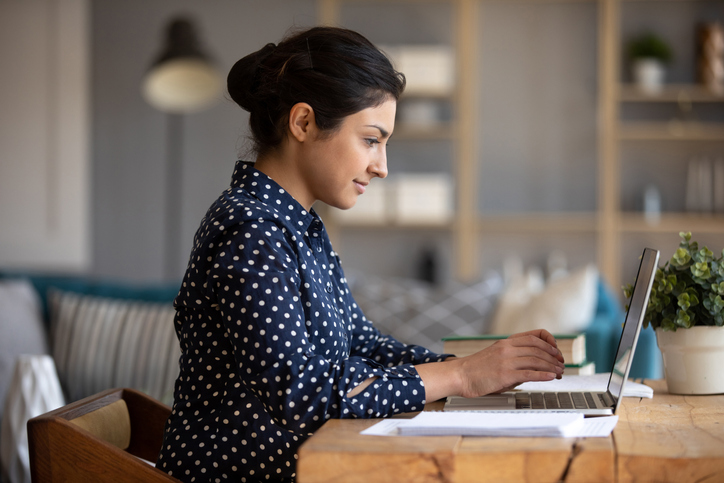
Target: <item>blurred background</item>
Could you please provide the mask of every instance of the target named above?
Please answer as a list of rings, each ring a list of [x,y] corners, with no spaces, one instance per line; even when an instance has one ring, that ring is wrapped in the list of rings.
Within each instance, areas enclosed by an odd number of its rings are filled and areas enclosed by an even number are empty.
[[[724,126],[724,106],[717,69],[717,29],[710,33],[714,46],[713,75],[702,76],[702,25],[724,21],[723,1],[535,1],[159,0],[0,0],[0,106],[0,269],[77,273],[96,277],[148,282],[181,280],[196,228],[210,203],[228,186],[235,160],[246,155],[247,115],[219,90],[204,107],[176,113],[153,105],[143,96],[143,87],[165,47],[169,26],[177,18],[189,19],[199,48],[225,83],[225,75],[236,60],[270,42],[277,42],[290,30],[328,22],[358,30],[387,51],[399,67],[406,66],[410,88],[399,106],[396,132],[389,145],[389,179],[378,183],[349,214],[318,207],[348,271],[384,276],[415,277],[439,282],[476,280],[490,270],[503,270],[506,259],[548,268],[552,258],[570,268],[594,263],[613,288],[631,281],[643,245],[660,249],[664,261],[676,250],[679,231],[694,231],[694,238],[718,253],[724,243]],[[634,79],[630,42],[650,32],[669,48],[662,87],[639,87]]]
[[[0,471],[14,483],[29,481],[25,422],[33,416],[110,387],[132,387],[170,403],[179,354],[171,302],[177,294],[197,227],[210,204],[228,187],[236,159],[249,159],[248,116],[225,94],[225,77],[235,61],[294,30],[322,23],[356,29],[382,48],[408,80],[388,149],[389,178],[375,181],[349,212],[316,206],[340,255],[357,304],[382,332],[441,353],[452,338],[546,328],[568,344],[566,375],[610,371],[624,316],[621,286],[632,282],[644,246],[660,249],[662,266],[675,253],[682,230],[719,256],[724,243],[724,0],[0,0],[0,414],[2,421]],[[641,332],[630,377],[662,378],[662,360],[652,328]]]
[[[33,416],[110,387],[132,387],[170,403],[179,354],[171,302],[179,289],[196,230],[209,205],[228,187],[236,160],[249,159],[248,116],[225,94],[225,77],[235,61],[294,30],[327,23],[356,29],[382,48],[408,80],[388,149],[389,178],[375,181],[349,212],[316,206],[338,251],[357,304],[382,332],[441,353],[452,336],[511,333],[543,326],[568,343],[566,375],[610,371],[624,316],[621,286],[632,282],[644,246],[661,250],[661,265],[671,258],[684,230],[719,256],[724,239],[724,0],[0,0],[0,416],[4,415],[0,443],[0,481],[30,482],[25,421]],[[662,378],[663,369],[653,329],[641,331],[631,378]]]

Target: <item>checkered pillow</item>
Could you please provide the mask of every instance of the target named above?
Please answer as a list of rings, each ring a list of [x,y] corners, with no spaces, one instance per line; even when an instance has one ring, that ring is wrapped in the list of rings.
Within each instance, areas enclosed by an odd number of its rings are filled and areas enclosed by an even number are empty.
[[[488,332],[488,324],[498,299],[503,290],[503,279],[498,273],[491,273],[481,281],[473,284],[451,283],[443,287],[437,288],[421,281],[406,279],[383,278],[365,275],[354,277],[351,286],[352,293],[356,301],[369,320],[382,332],[388,334],[405,343],[420,345],[436,352],[442,352],[442,337],[453,335],[474,335]]]

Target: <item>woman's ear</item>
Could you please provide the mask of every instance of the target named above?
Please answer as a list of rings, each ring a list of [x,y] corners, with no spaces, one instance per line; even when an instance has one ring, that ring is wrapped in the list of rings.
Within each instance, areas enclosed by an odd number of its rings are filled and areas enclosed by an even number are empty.
[[[313,129],[316,129],[316,125],[314,111],[310,105],[304,102],[295,104],[291,109],[289,116],[289,122],[288,126],[291,136],[299,142],[303,142],[308,139]]]

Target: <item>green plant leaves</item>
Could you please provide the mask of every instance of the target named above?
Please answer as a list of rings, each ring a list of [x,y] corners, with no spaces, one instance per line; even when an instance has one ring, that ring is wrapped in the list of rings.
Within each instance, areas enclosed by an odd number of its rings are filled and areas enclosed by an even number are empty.
[[[690,307],[695,306],[699,304],[699,299],[694,289],[688,288],[685,292],[678,295],[677,300],[678,305],[683,311],[687,311]]]
[[[677,314],[675,321],[676,326],[684,328],[689,328],[694,325],[695,314],[691,312],[684,310],[680,310]]]
[[[672,257],[671,264],[675,267],[681,268],[687,266],[692,257],[688,250],[680,247],[676,251]]]
[[[628,55],[630,59],[645,58],[654,58],[662,62],[667,63],[671,61],[673,57],[673,51],[667,42],[660,36],[651,32],[647,32],[629,41],[627,47]]]
[[[664,266],[657,269],[644,320],[644,327],[651,325],[655,328],[674,331],[678,328],[689,328],[695,325],[711,325],[724,326],[724,249],[720,258],[715,258],[713,252],[706,247],[699,249],[698,243],[693,240],[690,232],[679,232],[681,240],[679,246],[671,258]],[[630,300],[632,289],[631,284],[623,287],[626,298]]]
[[[723,251],[722,260],[721,258],[718,262],[712,263],[713,271],[718,277],[724,278],[724,249]]]
[[[712,293],[703,302],[704,307],[708,310],[711,315],[716,315],[720,313],[724,307],[724,300],[720,295],[716,295]]]
[[[712,275],[709,268],[709,264],[706,262],[698,262],[690,267],[690,269],[694,277],[702,280],[702,281],[707,279]]]

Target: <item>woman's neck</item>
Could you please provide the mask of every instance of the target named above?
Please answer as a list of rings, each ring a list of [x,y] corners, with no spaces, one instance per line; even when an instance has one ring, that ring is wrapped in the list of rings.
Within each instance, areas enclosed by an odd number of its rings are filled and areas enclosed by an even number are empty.
[[[315,200],[311,199],[306,199],[306,191],[303,187],[302,178],[297,170],[297,166],[289,156],[271,155],[257,158],[255,164],[255,168],[270,177],[293,197],[309,212]]]

